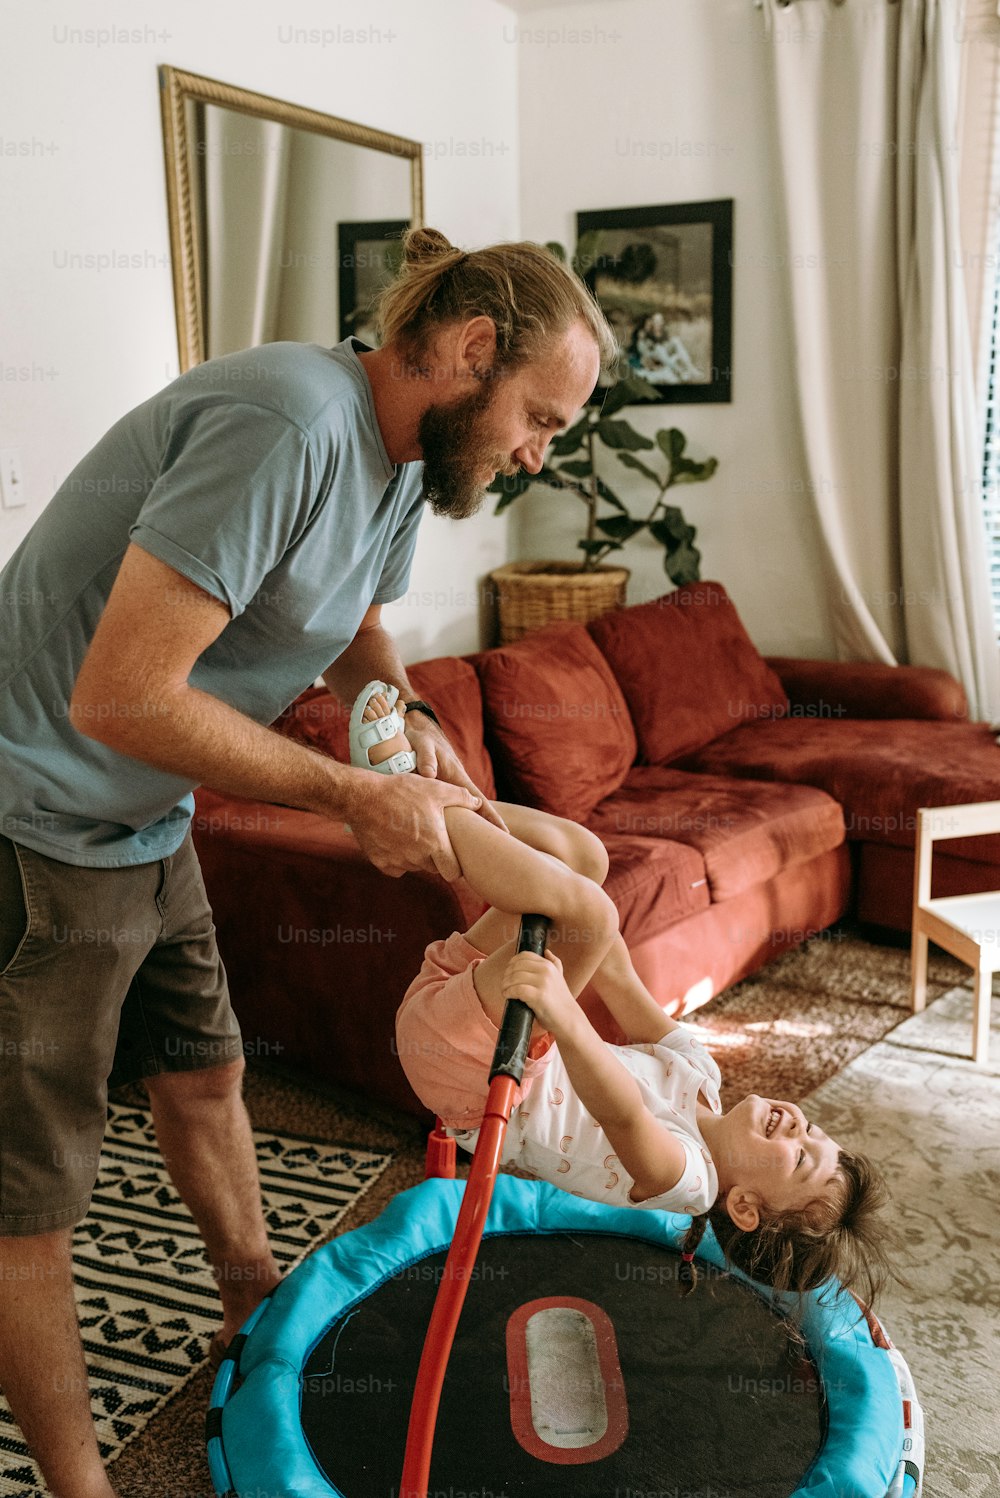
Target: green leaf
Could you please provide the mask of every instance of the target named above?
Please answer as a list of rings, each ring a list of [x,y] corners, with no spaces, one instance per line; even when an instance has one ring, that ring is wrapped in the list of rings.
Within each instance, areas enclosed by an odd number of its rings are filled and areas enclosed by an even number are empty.
[[[550,450],[553,456],[565,456],[579,449],[585,440],[588,421],[586,415],[575,424],[554,438],[550,446]]]
[[[627,508],[617,495],[610,488],[605,481],[598,476],[597,481],[597,487],[600,497],[624,514],[628,513]]]
[[[525,474],[523,470],[512,476],[498,475],[490,485],[488,492],[495,493],[501,496],[494,510],[494,515],[499,515],[530,488],[533,481],[532,476]]]
[[[629,423],[623,420],[612,420],[603,418],[597,422],[597,434],[607,447],[616,450],[640,451],[652,449],[654,445],[652,441],[636,432]]]
[[[718,466],[718,460],[713,458],[700,463],[688,459],[682,458],[675,463],[673,471],[673,481],[677,483],[687,483],[700,482],[708,479],[714,474]]]
[[[650,531],[660,543],[670,550],[674,549],[678,544],[693,538],[695,531],[686,521],[680,509],[675,506],[667,506],[660,517],[650,523]]]
[[[656,392],[653,386],[640,376],[630,371],[610,387],[600,409],[601,417],[608,417],[629,404],[656,399]]]
[[[625,542],[637,533],[645,528],[645,522],[633,520],[626,516],[615,516],[596,520],[596,526],[604,534],[619,542]]]
[[[564,247],[559,242],[553,241],[546,241],[544,247],[562,263],[566,264],[566,252]]]
[[[686,437],[678,428],[671,428],[667,430],[663,429],[656,432],[656,442],[673,465],[680,459],[686,445]]]
[[[580,278],[586,280],[588,274],[596,271],[601,234],[600,230],[593,229],[587,231],[579,238],[572,262],[572,268]]]
[[[670,578],[675,584],[680,585],[700,580],[700,553],[693,547],[685,546],[664,558],[664,568]]]
[[[636,470],[642,473],[660,487],[663,481],[654,471],[628,451],[619,451],[616,455],[621,463],[628,468]]]
[[[580,478],[589,477],[593,471],[592,465],[589,459],[580,459],[562,463],[555,471],[568,474]]]

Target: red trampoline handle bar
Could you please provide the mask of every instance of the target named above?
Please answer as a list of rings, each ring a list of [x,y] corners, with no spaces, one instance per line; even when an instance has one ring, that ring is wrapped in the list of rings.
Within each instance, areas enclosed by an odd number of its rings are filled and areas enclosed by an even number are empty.
[[[421,1355],[410,1414],[399,1498],[427,1498],[432,1450],[442,1387],[460,1315],[481,1241],[498,1171],[506,1129],[522,1074],[534,1016],[526,1005],[514,1000],[508,1000],[490,1075],[488,1095],[471,1168]],[[544,953],[549,921],[543,916],[525,915],[522,919],[517,950]]]
[[[427,1498],[432,1450],[441,1391],[454,1338],[469,1283],[471,1269],[479,1249],[500,1160],[505,1131],[518,1084],[512,1077],[500,1075],[491,1082],[486,1108],[471,1169],[429,1325],[418,1370],[410,1416],[399,1498]]]

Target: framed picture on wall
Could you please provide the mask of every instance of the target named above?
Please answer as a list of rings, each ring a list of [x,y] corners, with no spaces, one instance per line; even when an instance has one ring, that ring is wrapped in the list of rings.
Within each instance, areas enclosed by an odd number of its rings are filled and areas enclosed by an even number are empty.
[[[730,402],[731,388],[733,199],[692,203],[577,212],[577,268],[599,302],[615,332],[627,364],[653,384],[662,403]],[[592,399],[603,398],[600,386]]]
[[[338,223],[338,250],[339,336],[341,341],[352,334],[371,347],[375,347],[373,308],[378,295],[397,273],[402,259],[401,237],[410,226],[410,220],[344,222]]]

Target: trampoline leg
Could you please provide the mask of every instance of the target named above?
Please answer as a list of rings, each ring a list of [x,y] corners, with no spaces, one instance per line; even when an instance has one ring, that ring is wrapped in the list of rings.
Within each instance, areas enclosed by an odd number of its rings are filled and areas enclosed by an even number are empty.
[[[449,1136],[445,1131],[440,1118],[436,1118],[434,1129],[429,1136],[427,1142],[425,1162],[425,1178],[437,1178],[454,1179],[456,1175],[456,1143],[453,1137]]]

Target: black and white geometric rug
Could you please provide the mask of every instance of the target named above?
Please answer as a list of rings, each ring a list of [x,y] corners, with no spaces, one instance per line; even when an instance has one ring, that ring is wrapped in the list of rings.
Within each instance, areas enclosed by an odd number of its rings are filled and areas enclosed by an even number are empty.
[[[221,1304],[200,1236],[171,1182],[156,1144],[150,1115],[145,1109],[112,1105],[89,1216],[74,1232],[74,1274],[78,1309],[99,1446],[106,1463],[116,1456],[206,1361],[210,1340],[221,1326]],[[254,1130],[265,1215],[272,1249],[283,1270],[290,1268],[327,1235],[391,1162],[390,1154]],[[0,1394],[0,1498],[32,1498],[45,1491],[37,1469]]]

